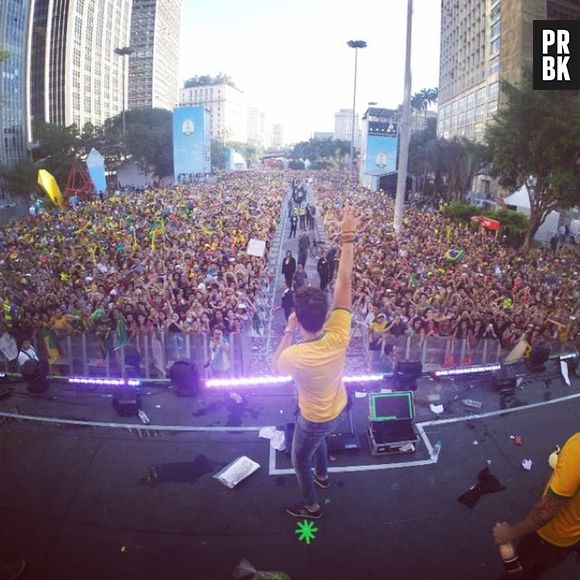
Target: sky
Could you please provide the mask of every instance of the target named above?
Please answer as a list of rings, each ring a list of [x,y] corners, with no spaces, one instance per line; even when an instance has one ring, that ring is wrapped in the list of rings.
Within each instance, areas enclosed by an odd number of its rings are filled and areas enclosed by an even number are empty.
[[[290,143],[309,139],[314,131],[332,131],[334,127],[334,113],[343,108],[352,108],[354,71],[354,50],[346,46],[348,40],[365,40],[368,46],[358,51],[357,112],[362,115],[371,101],[388,108],[396,108],[403,100],[407,0],[215,0],[182,0],[179,76],[181,87],[184,80],[196,75],[216,75],[220,72],[227,74],[244,93],[250,103],[263,109],[269,122],[282,124],[284,142]],[[439,54],[440,0],[414,0],[412,48],[412,93],[424,88],[438,86]]]

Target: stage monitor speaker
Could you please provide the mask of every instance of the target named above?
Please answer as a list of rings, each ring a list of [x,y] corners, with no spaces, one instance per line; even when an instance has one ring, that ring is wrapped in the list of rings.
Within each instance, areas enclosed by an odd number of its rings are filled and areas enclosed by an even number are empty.
[[[187,360],[179,360],[172,365],[169,371],[169,377],[174,388],[176,395],[181,397],[196,396],[200,390],[200,386],[199,373],[195,364]]]
[[[417,387],[417,379],[422,375],[422,365],[420,361],[398,361],[395,366],[394,373],[394,389],[403,391],[410,390],[416,391]]]
[[[113,405],[118,415],[123,417],[136,416],[141,408],[141,398],[135,387],[122,387],[116,389],[113,394]]]
[[[517,379],[514,369],[509,367],[501,367],[499,371],[494,375],[493,384],[498,392],[504,395],[511,395],[515,393],[517,383]]]
[[[550,347],[546,343],[542,342],[533,347],[529,358],[526,362],[526,366],[529,372],[534,373],[540,373],[545,372],[545,364],[549,359],[551,352]]]

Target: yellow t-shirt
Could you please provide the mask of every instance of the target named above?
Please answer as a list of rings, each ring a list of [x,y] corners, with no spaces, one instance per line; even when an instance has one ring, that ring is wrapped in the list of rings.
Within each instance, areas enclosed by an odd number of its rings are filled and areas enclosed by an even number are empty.
[[[346,351],[350,340],[351,312],[347,310],[338,308],[332,311],[324,326],[324,335],[319,339],[290,346],[282,352],[278,360],[278,368],[281,373],[291,375],[294,379],[297,386],[300,412],[306,420],[314,422],[326,422],[336,418],[346,408],[347,396],[343,381],[343,375]]]
[[[580,541],[580,432],[572,436],[566,443],[560,452],[557,465],[548,483],[546,494],[549,490],[553,493],[568,500],[560,509],[557,515],[547,524],[538,530],[538,535],[551,544],[560,547],[569,547]]]

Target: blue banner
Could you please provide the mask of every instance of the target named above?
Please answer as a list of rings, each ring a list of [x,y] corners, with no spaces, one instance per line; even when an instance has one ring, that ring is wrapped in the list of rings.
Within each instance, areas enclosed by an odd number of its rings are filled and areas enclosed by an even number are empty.
[[[89,174],[94,186],[96,194],[102,193],[106,193],[106,183],[104,159],[100,152],[94,148],[92,148],[87,158],[86,162]]]
[[[397,154],[398,138],[396,135],[392,136],[382,135],[368,135],[367,139],[366,160],[365,173],[369,175],[379,176],[394,172],[397,170]]]
[[[195,174],[211,173],[210,140],[209,114],[205,108],[201,106],[194,107],[181,107],[173,109],[173,139],[174,161],[174,178],[177,183],[189,182]]]

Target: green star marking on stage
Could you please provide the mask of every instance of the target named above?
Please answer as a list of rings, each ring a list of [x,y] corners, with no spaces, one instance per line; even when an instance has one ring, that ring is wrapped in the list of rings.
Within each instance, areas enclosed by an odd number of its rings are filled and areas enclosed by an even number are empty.
[[[299,540],[310,544],[311,540],[315,539],[316,533],[318,530],[318,528],[314,527],[314,522],[305,520],[297,523],[297,527],[295,531],[297,535]]]

